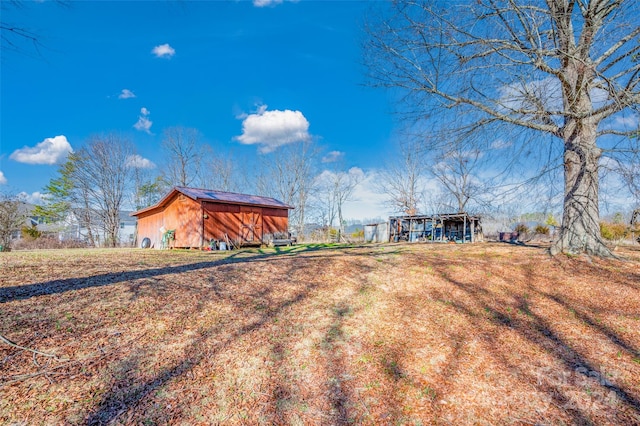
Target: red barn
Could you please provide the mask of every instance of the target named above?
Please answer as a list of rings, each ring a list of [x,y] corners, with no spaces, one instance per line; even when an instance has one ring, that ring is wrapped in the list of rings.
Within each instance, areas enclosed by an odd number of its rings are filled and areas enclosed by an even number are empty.
[[[288,230],[288,210],[294,208],[273,198],[211,190],[182,187],[175,187],[161,200],[156,205],[131,213],[138,218],[137,239],[139,243],[145,238],[151,239],[151,247],[161,248],[163,232],[175,229],[174,240],[170,242],[172,247],[203,247],[209,245],[210,240],[224,241],[228,240],[239,245],[263,243],[275,234],[286,234]]]

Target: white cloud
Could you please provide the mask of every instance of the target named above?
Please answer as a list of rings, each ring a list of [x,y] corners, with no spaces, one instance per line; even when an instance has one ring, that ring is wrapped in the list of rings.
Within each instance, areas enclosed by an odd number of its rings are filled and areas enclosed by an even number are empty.
[[[377,217],[386,218],[390,213],[389,209],[385,205],[386,199],[386,195],[380,193],[375,183],[380,178],[375,171],[365,172],[358,168],[353,168],[348,172],[352,173],[361,174],[359,182],[354,189],[351,199],[344,204],[343,209],[343,216],[347,219],[356,219],[363,220]]]
[[[153,123],[148,117],[150,115],[150,111],[144,107],[140,109],[141,114],[138,119],[138,120],[133,127],[139,131],[143,131],[151,135],[150,129]]]
[[[558,79],[553,77],[548,77],[541,80],[536,80],[526,83],[519,82],[509,85],[502,86],[499,90],[501,94],[499,102],[503,107],[510,110],[529,109],[537,110],[538,105],[532,105],[532,99],[536,99],[543,103],[544,109],[557,111],[562,110],[563,106],[562,92],[560,83]]]
[[[152,49],[152,52],[156,57],[161,58],[171,58],[174,54],[175,56],[175,49],[174,49],[168,44],[165,44],[156,46]]]
[[[612,100],[611,99],[608,91],[604,89],[599,87],[591,88],[590,94],[591,100],[595,109],[599,108],[605,105],[608,101]],[[600,83],[604,84],[603,80],[597,79],[596,81]]]
[[[640,115],[632,113],[618,113],[618,114],[610,118],[603,123],[602,129],[607,130],[612,130],[624,132],[634,131],[640,127]]]
[[[286,1],[294,3],[296,3],[300,0],[253,0],[253,5],[260,8],[267,7],[274,7],[283,3]]]
[[[259,108],[258,112],[245,116],[242,124],[243,130],[242,135],[233,138],[243,144],[250,145],[260,145],[259,150],[264,153],[271,152],[280,146],[292,143],[310,140],[312,136],[308,133],[309,123],[302,113],[303,112],[288,110],[281,111],[279,110],[267,111],[267,106],[265,105]]]
[[[529,82],[518,82],[503,86],[499,89],[500,97],[498,101],[500,106],[504,109],[509,110],[521,110],[536,111],[540,109],[540,104],[546,111],[562,112],[564,109],[562,87],[560,81],[554,77],[547,77],[540,80],[533,80]],[[600,108],[611,100],[607,91],[598,87],[593,87],[590,92],[591,100],[593,104],[593,108]]]
[[[341,160],[344,156],[344,152],[338,151],[332,151],[328,153],[321,159],[322,163],[330,163],[335,162]]]
[[[123,89],[121,93],[119,94],[118,98],[120,99],[124,99],[135,98],[136,96],[131,90],[127,89]]]
[[[614,125],[616,127],[621,127],[627,129],[636,129],[639,125],[640,119],[638,115],[627,115],[625,116],[618,116],[615,118]]]
[[[7,183],[7,180],[2,171],[0,171],[0,185],[3,185]]]
[[[138,130],[143,131],[149,134],[151,134],[150,129],[153,123],[153,122],[146,117],[144,116],[140,116],[138,120],[134,125],[134,127]]]
[[[25,202],[36,205],[41,205],[45,203],[46,201],[46,195],[36,191],[31,194],[29,194],[25,192],[21,192],[18,194],[18,198],[25,201]]]
[[[340,177],[349,177],[353,180],[351,181],[360,182],[365,179],[366,175],[362,169],[358,167],[352,167],[347,171],[338,171],[324,170],[320,173],[316,179],[320,182],[326,182],[330,183],[334,181]]]
[[[363,170],[361,168],[357,167],[352,167],[348,170],[348,174],[352,176],[359,181],[361,181],[365,178],[365,174]]]
[[[152,169],[157,166],[151,161],[137,154],[127,157],[126,163],[128,167],[136,168],[141,169]]]
[[[514,143],[510,141],[505,141],[501,139],[497,139],[491,143],[491,148],[494,149],[501,149],[511,147]]]
[[[599,160],[599,166],[602,168],[609,170],[616,170],[620,168],[620,163],[616,159],[609,157],[605,156],[601,156]]]
[[[13,152],[9,158],[22,163],[31,164],[46,164],[51,165],[59,163],[64,160],[69,153],[73,152],[72,148],[64,135],[60,135],[52,138],[47,138],[43,141],[39,143],[34,147],[24,147]]]
[[[260,7],[275,6],[279,4],[283,3],[283,0],[253,0],[253,5],[256,7]]]

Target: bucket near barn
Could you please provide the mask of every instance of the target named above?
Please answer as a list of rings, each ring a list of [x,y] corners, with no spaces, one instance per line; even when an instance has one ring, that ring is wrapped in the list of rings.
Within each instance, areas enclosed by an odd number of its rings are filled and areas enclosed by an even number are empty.
[[[226,242],[221,242],[219,243],[220,249],[221,250],[227,250]]]

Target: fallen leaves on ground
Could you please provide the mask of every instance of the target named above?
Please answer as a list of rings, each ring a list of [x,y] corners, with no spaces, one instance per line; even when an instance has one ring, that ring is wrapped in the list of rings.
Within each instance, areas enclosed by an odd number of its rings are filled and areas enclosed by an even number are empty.
[[[22,346],[57,356],[49,357],[0,343],[0,423],[51,424],[130,424],[134,423],[231,424],[640,424],[640,250],[619,249],[627,261],[547,255],[544,248],[485,243],[473,245],[402,244],[328,247],[316,246],[224,252],[126,250],[76,250],[3,253],[0,258],[0,334]]]

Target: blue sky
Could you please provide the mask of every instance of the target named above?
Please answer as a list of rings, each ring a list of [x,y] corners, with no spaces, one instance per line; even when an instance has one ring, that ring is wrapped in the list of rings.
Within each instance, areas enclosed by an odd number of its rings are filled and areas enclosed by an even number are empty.
[[[378,174],[402,137],[399,124],[394,121],[392,100],[388,92],[367,86],[360,43],[365,36],[362,29],[368,10],[383,4],[363,1],[311,1],[249,0],[184,2],[116,1],[57,3],[52,1],[24,2],[17,8],[3,2],[3,23],[14,23],[37,33],[39,46],[22,39],[13,50],[3,43],[0,82],[0,192],[26,195],[31,202],[38,202],[42,191],[70,150],[77,150],[92,134],[119,133],[134,142],[143,164],[162,164],[160,147],[163,130],[176,125],[198,129],[208,144],[221,153],[231,153],[244,172],[282,145],[308,139],[321,148],[323,155],[341,160],[337,163],[322,163],[321,168],[358,168],[363,178],[351,201],[345,207],[345,218],[385,217],[389,213],[375,184]],[[605,212],[625,208],[629,196],[606,188],[618,186],[615,181],[601,191]],[[498,156],[509,143],[496,133],[494,143]],[[536,200],[524,207],[520,199],[518,209],[537,209]],[[638,117],[634,114],[627,126],[637,126]],[[424,185],[435,189],[433,178]]]
[[[18,52],[3,50],[1,88],[2,93],[0,168],[4,185],[0,189],[31,194],[41,191],[58,169],[56,163],[66,151],[65,140],[75,150],[92,134],[117,132],[131,138],[142,157],[160,164],[159,150],[163,128],[179,125],[198,129],[215,149],[233,152],[234,157],[250,162],[288,140],[292,133],[312,138],[326,152],[339,151],[346,167],[357,166],[366,170],[380,166],[394,129],[387,93],[366,86],[360,45],[363,21],[370,2],[269,2],[264,0],[228,2],[77,2],[65,7],[53,2],[27,3],[21,9],[4,9],[6,22],[16,22],[39,34],[40,48],[23,41]],[[261,134],[260,120],[270,120],[283,128],[280,141],[249,145]]]

